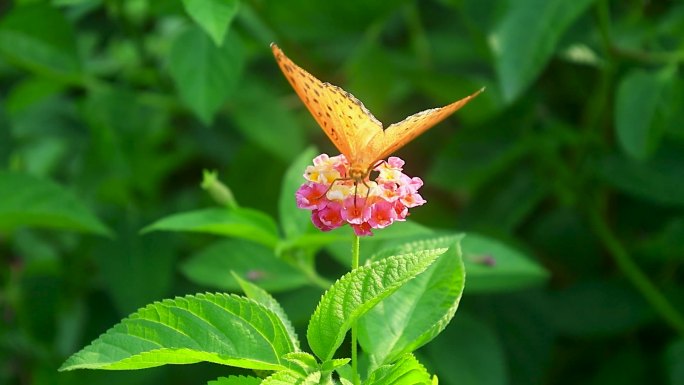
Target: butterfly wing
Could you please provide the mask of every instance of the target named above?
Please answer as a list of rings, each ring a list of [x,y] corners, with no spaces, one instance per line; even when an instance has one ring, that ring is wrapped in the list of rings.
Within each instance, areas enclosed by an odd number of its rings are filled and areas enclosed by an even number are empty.
[[[382,125],[365,107],[361,102],[352,95],[340,88],[329,83],[322,82],[291,61],[276,44],[271,44],[272,51],[282,71],[298,95],[320,126],[340,152],[345,155],[352,165],[359,165],[364,152],[372,137],[382,134]]]
[[[443,107],[425,110],[410,116],[403,120],[389,126],[381,133],[374,136],[370,141],[369,148],[363,161],[371,164],[390,155],[427,130],[437,124],[462,107],[484,90],[484,88],[464,98]]]

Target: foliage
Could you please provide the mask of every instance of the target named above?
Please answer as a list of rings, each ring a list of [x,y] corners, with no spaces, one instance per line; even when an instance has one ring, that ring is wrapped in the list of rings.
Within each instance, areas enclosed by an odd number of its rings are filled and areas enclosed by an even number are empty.
[[[366,2],[131,0],[17,0],[0,4],[0,312],[0,383],[268,384],[352,381],[347,327],[357,320],[362,379],[367,383],[428,383],[459,384],[682,384],[684,215],[684,77],[684,6],[676,1],[451,0]],[[419,110],[449,103],[486,85],[486,91],[459,112],[400,151],[408,173],[423,177],[426,203],[407,219],[362,241],[360,270],[348,273],[350,232],[319,233],[293,201],[304,168],[319,151],[305,146],[313,141],[332,156],[334,151],[280,74],[267,45],[273,40],[313,74],[353,92],[381,121],[394,122]],[[228,341],[236,336],[226,322],[264,332],[248,352]],[[86,365],[128,368],[202,361],[222,364],[171,365],[140,371],[57,371]],[[110,344],[141,334],[145,337],[127,359]],[[361,294],[357,308],[339,307],[335,300],[343,292]],[[387,272],[390,266],[404,275],[363,282],[365,272]],[[210,177],[199,187],[202,169],[217,169],[225,185]],[[215,340],[189,339],[212,323]],[[311,313],[324,314],[326,323],[309,323]],[[179,321],[185,336],[163,326]],[[217,290],[246,294],[205,293]]]

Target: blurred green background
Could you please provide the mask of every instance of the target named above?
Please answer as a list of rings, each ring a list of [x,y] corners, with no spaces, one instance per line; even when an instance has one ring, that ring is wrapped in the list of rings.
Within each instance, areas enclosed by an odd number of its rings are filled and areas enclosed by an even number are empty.
[[[404,171],[427,181],[422,193],[429,203],[413,210],[410,221],[434,228],[480,233],[504,243],[548,271],[548,279],[533,285],[502,282],[486,290],[468,287],[454,321],[438,339],[418,353],[425,364],[440,376],[440,383],[458,385],[533,384],[684,384],[684,76],[684,2],[671,0],[409,0],[332,2],[245,0],[29,0],[0,3],[0,384],[203,384],[231,369],[207,364],[166,367],[134,372],[56,372],[66,358],[140,306],[166,297],[222,289],[195,278],[190,267],[199,254],[216,253],[217,237],[204,234],[138,233],[142,227],[172,213],[216,206],[200,185],[202,169],[216,169],[242,205],[277,215],[281,182],[289,164],[311,144],[332,155],[335,151],[286,82],[271,55],[269,42],[276,41],[289,57],[315,75],[351,91],[384,123],[396,122],[417,111],[446,104],[486,86],[486,93],[396,154],[408,161]],[[322,291],[300,281],[278,296],[301,328]],[[345,269],[326,253],[319,253],[319,268],[331,279]],[[483,253],[496,259],[497,252],[484,248]]]

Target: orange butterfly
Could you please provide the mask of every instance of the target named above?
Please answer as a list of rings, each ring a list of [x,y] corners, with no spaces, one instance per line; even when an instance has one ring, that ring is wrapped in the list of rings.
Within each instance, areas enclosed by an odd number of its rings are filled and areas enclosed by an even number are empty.
[[[350,163],[349,178],[358,183],[362,183],[379,160],[383,159],[400,148],[459,109],[484,90],[484,88],[462,99],[440,108],[429,109],[412,115],[397,123],[392,124],[384,130],[382,125],[358,99],[341,88],[326,82],[322,82],[291,61],[276,44],[272,42],[271,47],[276,60],[285,76],[320,126],[334,144]]]

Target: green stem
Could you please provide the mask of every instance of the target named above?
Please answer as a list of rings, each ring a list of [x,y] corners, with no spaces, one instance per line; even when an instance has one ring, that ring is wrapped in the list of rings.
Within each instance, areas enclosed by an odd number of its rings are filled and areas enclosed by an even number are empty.
[[[353,380],[354,385],[358,385],[360,383],[359,379],[358,370],[357,347],[357,326],[355,322],[351,329],[351,361],[353,376],[354,376]],[[352,250],[352,258],[351,267],[353,271],[359,267],[360,253],[360,239],[355,233],[353,237]]]
[[[658,314],[674,329],[684,337],[684,318],[640,269],[631,257],[625,248],[611,230],[598,209],[594,208],[589,213],[591,223],[596,233],[615,261],[618,266],[625,275],[640,292]]]

